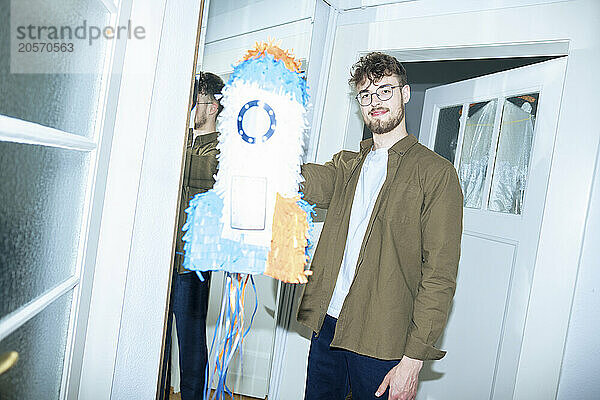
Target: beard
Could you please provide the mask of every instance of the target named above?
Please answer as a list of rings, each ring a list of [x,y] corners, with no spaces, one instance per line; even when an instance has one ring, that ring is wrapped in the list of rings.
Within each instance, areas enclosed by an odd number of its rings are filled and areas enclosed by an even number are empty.
[[[379,119],[375,118],[371,119],[369,115],[365,118],[365,123],[369,129],[373,134],[384,134],[389,132],[397,127],[401,123],[404,118],[404,105],[403,98],[401,98],[400,109],[393,115],[387,120],[383,121]],[[386,110],[386,108],[377,108]],[[388,108],[387,110],[391,112]]]
[[[196,129],[196,130],[201,128],[206,124],[207,120],[207,118],[205,114],[204,115],[200,115],[196,114],[194,120],[194,129]]]

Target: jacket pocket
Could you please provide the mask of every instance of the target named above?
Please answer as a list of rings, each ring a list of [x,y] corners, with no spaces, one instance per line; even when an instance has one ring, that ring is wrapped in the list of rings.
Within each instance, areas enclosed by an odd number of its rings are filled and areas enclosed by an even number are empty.
[[[407,185],[403,185],[391,189],[389,193],[385,208],[382,213],[380,213],[383,219],[393,223],[402,224],[419,221],[422,201],[422,192],[418,186]]]

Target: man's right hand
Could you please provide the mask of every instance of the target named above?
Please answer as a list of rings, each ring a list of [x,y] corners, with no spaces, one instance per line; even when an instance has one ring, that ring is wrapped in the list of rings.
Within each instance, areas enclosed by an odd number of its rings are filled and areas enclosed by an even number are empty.
[[[311,276],[313,273],[313,271],[309,269],[307,270],[305,270],[297,276],[297,281],[291,283],[295,283],[306,284],[308,281],[308,276]]]

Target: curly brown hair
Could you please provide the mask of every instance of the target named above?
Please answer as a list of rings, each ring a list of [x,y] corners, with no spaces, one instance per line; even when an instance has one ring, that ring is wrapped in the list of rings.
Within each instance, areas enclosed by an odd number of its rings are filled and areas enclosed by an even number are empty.
[[[222,111],[223,107],[220,102],[220,101],[215,98],[215,95],[220,95],[224,86],[222,79],[218,76],[212,73],[208,72],[199,72],[196,76],[194,87],[193,102],[194,107],[197,101],[198,94],[208,95],[210,99],[218,104],[218,111],[217,115]]]
[[[395,57],[379,52],[371,52],[361,57],[351,68],[351,77],[348,82],[355,87],[362,83],[367,79],[371,82],[379,81],[384,76],[397,75],[401,86],[408,84],[406,70],[402,65]]]

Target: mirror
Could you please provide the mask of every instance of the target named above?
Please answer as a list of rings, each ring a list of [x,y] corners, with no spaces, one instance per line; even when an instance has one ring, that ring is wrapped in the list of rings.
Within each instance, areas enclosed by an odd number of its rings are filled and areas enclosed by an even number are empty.
[[[292,311],[294,300],[295,287],[263,275],[253,275],[254,283],[251,288],[249,283],[245,292],[244,320],[246,329],[252,319],[251,328],[241,344],[241,358],[239,352],[232,358],[227,375],[227,385],[236,394],[243,395],[245,399],[263,399],[268,395],[274,359],[274,351],[277,331],[286,325]],[[221,311],[223,297],[227,283],[223,272],[218,271],[211,274],[206,319],[206,336],[209,355]],[[188,356],[186,350],[181,348],[181,330],[186,329],[184,324],[177,325],[176,317],[172,328],[170,372],[165,384],[170,387],[172,393],[169,398],[177,398],[178,392],[183,389],[185,384],[181,381],[182,368],[185,364],[181,359]],[[194,159],[202,145],[198,145],[197,141],[204,142],[202,133],[197,124],[205,114],[201,88],[200,95],[196,97],[199,101],[196,107],[190,104],[189,116],[188,147],[185,164],[190,177],[195,175],[194,169],[198,164]],[[223,63],[224,55],[220,53],[214,54],[204,48],[199,53],[204,54],[204,59],[197,62],[196,75],[209,72],[216,75],[226,84],[231,76],[232,68],[244,54],[247,49],[239,49],[234,58]],[[184,185],[180,209],[185,209],[190,199],[197,191]],[[269,37],[268,32],[256,37],[256,41],[266,41]],[[301,70],[306,72],[307,60],[303,57]],[[174,291],[181,290],[176,285],[172,286],[173,297],[179,295]],[[309,338],[311,333],[305,332],[304,337]],[[288,300],[282,306],[282,301],[284,297]],[[184,182],[193,182],[184,177]],[[210,388],[215,389],[214,380]],[[210,103],[212,99],[203,99]],[[282,43],[281,48],[287,48]],[[181,227],[184,220],[180,220]],[[210,69],[210,65],[216,66]]]

